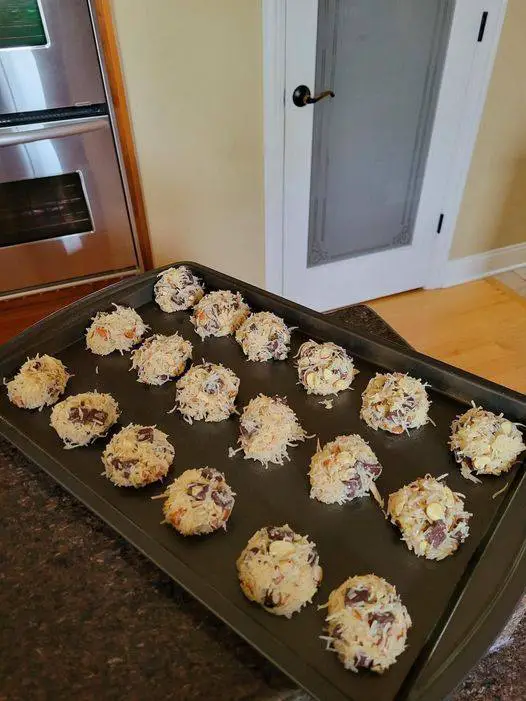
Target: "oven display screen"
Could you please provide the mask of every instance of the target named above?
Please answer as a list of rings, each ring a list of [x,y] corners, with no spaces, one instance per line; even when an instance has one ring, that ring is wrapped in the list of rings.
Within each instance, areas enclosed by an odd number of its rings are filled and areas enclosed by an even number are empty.
[[[22,180],[0,184],[0,247],[8,246],[93,231],[93,226],[80,175],[76,172],[61,175]]]
[[[0,0],[0,49],[41,46],[47,44],[47,39],[37,0]]]

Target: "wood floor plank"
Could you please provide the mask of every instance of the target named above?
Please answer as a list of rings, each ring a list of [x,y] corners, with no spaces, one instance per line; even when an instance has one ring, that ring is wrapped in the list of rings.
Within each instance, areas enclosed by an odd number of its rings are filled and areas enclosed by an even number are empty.
[[[46,291],[17,298],[0,300],[0,343],[3,343],[23,330],[57,310],[91,293],[116,282],[123,278],[112,278],[114,279],[96,281],[50,291]]]
[[[498,281],[491,278],[444,289],[414,291],[372,301],[368,304],[419,351],[524,393],[526,389],[526,300]]]

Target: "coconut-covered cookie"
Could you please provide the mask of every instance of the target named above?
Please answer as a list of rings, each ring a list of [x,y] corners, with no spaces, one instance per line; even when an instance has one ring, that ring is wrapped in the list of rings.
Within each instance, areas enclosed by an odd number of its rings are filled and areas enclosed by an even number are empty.
[[[192,357],[192,344],[175,332],[171,337],[158,334],[148,337],[132,354],[132,369],[137,370],[139,382],[154,385],[161,385],[183,373],[187,362]]]
[[[186,310],[194,306],[204,296],[204,289],[198,277],[194,275],[190,269],[186,266],[178,266],[177,268],[172,267],[160,273],[157,278],[159,278],[154,287],[154,299],[161,309],[165,312],[172,313],[178,311]]]
[[[367,669],[381,674],[393,664],[406,647],[407,632],[413,623],[394,586],[374,574],[369,574],[349,578],[329,595],[327,622],[327,636],[323,636],[327,643],[327,649],[335,651],[346,669],[357,672],[361,669]]]
[[[131,350],[134,345],[138,343],[147,330],[146,326],[139,315],[134,309],[114,304],[114,311],[108,312],[98,312],[86,332],[86,347],[95,354],[105,356],[117,350],[121,353]]]
[[[249,360],[254,361],[283,360],[288,357],[291,333],[284,320],[270,312],[259,312],[250,315],[242,324],[236,332],[236,339]]]
[[[428,412],[430,404],[424,384],[420,380],[401,373],[389,373],[385,374],[378,374],[370,380],[362,396],[363,400],[360,417],[374,430],[380,429],[395,434],[400,434],[409,429],[423,426],[429,421]]]
[[[257,603],[270,613],[289,618],[312,600],[322,579],[322,572],[316,547],[307,537],[296,533],[287,525],[276,527],[268,527],[258,530],[250,539],[236,562],[241,589],[248,599]]]
[[[400,530],[407,547],[417,555],[432,560],[441,560],[454,553],[470,534],[468,522],[472,514],[465,511],[463,495],[454,492],[439,479],[427,475],[403,487],[389,496],[387,512],[391,520]]]
[[[153,426],[144,426],[131,424],[117,433],[108,443],[102,455],[102,461],[105,467],[105,474],[116,486],[140,488],[161,479],[166,476],[172,463],[175,452],[173,447],[167,439],[167,435]]]
[[[498,415],[478,407],[473,407],[453,421],[451,428],[450,445],[456,461],[461,465],[461,474],[466,478],[476,482],[480,481],[472,474],[483,475],[498,475],[509,470],[516,461],[518,457],[526,448],[522,435],[516,424],[506,419],[502,414]]]
[[[203,420],[209,422],[217,422],[227,419],[235,410],[235,402],[239,388],[240,381],[233,371],[223,365],[204,362],[199,365],[192,366],[186,374],[176,382],[176,408],[190,424],[194,420]]]
[[[343,348],[331,342],[320,343],[310,340],[301,345],[298,354],[297,368],[299,380],[309,394],[325,395],[334,394],[349,388],[357,371],[354,367],[352,359]]]
[[[295,413],[288,405],[283,397],[269,397],[261,394],[252,399],[244,409],[240,421],[240,436],[238,440],[244,453],[245,459],[255,459],[267,467],[269,463],[283,464],[284,459],[288,459],[288,446],[293,447],[299,442],[305,440],[306,433],[300,425]]]
[[[105,436],[110,427],[117,421],[120,411],[117,403],[111,395],[94,391],[79,394],[69,397],[55,405],[51,413],[51,425],[64,442],[66,448],[73,448],[87,445],[96,438]]]
[[[191,320],[197,334],[203,339],[209,336],[219,337],[233,334],[248,316],[250,312],[249,308],[240,294],[224,290],[209,292],[197,303]]]
[[[53,405],[64,391],[70,375],[61,361],[49,355],[36,355],[35,357],[27,360],[20,368],[18,372],[12,380],[6,383],[9,400],[15,405],[20,408],[41,410],[43,407]]]
[[[380,499],[374,483],[381,473],[382,469],[375,454],[366,442],[358,435],[337,436],[333,441],[327,443],[315,453],[311,460],[309,475],[311,488],[309,497],[328,504],[336,503],[341,504],[366,495],[371,491]]]
[[[227,483],[223,474],[212,468],[206,467],[186,470],[169,486],[164,495],[165,499],[163,506],[165,521],[171,525],[182,535],[199,535],[211,533],[220,528],[225,528],[233,508],[235,494]]]

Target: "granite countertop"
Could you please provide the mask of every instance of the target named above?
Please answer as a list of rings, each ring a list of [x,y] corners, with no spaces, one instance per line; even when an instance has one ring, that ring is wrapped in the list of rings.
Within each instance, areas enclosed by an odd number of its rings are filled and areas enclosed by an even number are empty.
[[[203,607],[14,448],[0,438],[0,701],[86,701],[94,699],[138,701],[193,700],[220,701],[306,701],[309,697]],[[526,624],[521,621],[510,644],[484,658],[451,697],[449,701],[517,701],[526,697]],[[387,339],[404,342],[372,312],[363,306],[335,313],[342,323],[364,326]]]

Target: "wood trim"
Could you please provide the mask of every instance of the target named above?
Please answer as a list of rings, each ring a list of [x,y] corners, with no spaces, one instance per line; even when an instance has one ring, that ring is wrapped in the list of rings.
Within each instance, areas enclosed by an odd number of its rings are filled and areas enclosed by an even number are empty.
[[[526,265],[526,242],[524,242],[456,259],[448,260],[443,267],[440,275],[436,274],[433,286],[426,285],[427,290],[439,287],[448,287],[506,272],[515,268]]]
[[[146,270],[154,268],[153,259],[138,164],[128,107],[120,57],[110,0],[92,0],[92,6],[98,26],[100,43],[115,115],[116,123],[134,216],[137,239],[142,258],[143,266]]]
[[[285,126],[285,26],[286,6],[282,0],[264,0],[262,5],[264,106],[264,153],[265,205],[265,281],[266,289],[278,295],[283,294],[283,245],[284,163],[283,152],[285,140],[284,132]]]

